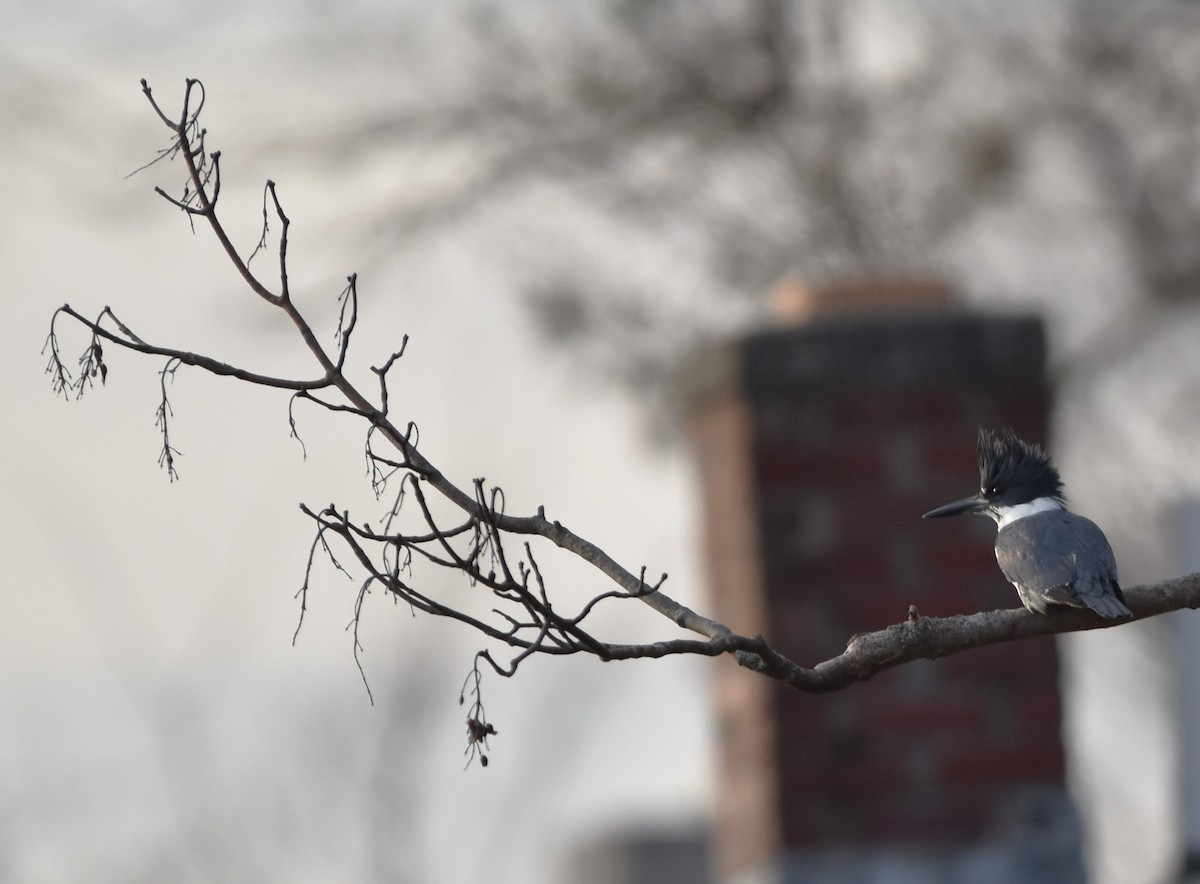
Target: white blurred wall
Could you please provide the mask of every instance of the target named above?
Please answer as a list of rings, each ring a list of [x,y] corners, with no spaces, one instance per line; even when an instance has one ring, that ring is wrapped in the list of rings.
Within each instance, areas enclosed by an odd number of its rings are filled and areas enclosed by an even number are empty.
[[[156,5],[26,4],[8,8],[0,48],[0,282],[9,334],[0,355],[4,410],[0,439],[4,577],[0,601],[0,879],[48,881],[336,880],[550,882],[554,865],[580,841],[629,819],[693,820],[705,814],[709,733],[702,662],[615,664],[529,661],[516,680],[485,679],[486,712],[497,727],[488,768],[464,771],[465,715],[456,698],[480,641],[452,624],[416,619],[378,596],[369,600],[362,628],[363,662],[376,699],[370,706],[350,652],[354,586],[327,568],[318,571],[300,639],[291,645],[310,527],[296,505],[351,504],[365,521],[377,512],[363,473],[360,430],[308,408],[297,412],[309,459],[288,436],[287,396],[181,370],[170,390],[181,481],[171,486],[156,465],[157,362],[106,350],[109,383],[70,405],[52,396],[39,352],[53,309],[66,301],[89,315],[110,304],[142,337],[270,371],[312,374],[278,317],[244,291],[205,230],[195,232],[150,190],[176,181],[178,169],[123,178],[165,142],[137,84],[146,76],[169,111],[176,109],[185,76],[204,78],[211,146],[223,149],[223,211],[241,247],[256,241],[263,179],[273,177],[292,220],[292,291],[330,338],[336,297],[347,273],[359,269],[363,311],[356,366],[363,382],[407,332],[412,341],[393,382],[393,408],[421,424],[427,454],[463,483],[478,475],[505,486],[513,511],[541,505],[633,566],[670,571],[678,595],[696,600],[688,474],[680,452],[649,447],[634,403],[580,374],[528,332],[508,281],[487,261],[487,225],[392,247],[388,260],[364,269],[346,222],[404,174],[383,156],[318,169],[264,143],[355,117],[354,101],[379,102],[406,71],[372,35],[394,24],[385,8]],[[634,605],[626,635],[671,635],[674,629]],[[61,340],[72,362],[87,339],[64,322]]]

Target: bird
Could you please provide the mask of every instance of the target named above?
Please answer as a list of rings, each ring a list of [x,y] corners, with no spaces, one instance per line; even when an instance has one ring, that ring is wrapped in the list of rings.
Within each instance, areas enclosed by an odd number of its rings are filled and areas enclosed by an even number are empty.
[[[1038,445],[1020,440],[1009,427],[996,434],[980,427],[977,446],[980,487],[978,494],[939,507],[922,515],[927,519],[970,513],[992,517],[998,528],[994,553],[1005,578],[1014,585],[1025,609],[1045,615],[1053,605],[1086,608],[1107,619],[1133,617],[1120,586],[1114,553],[1104,533],[1093,521],[1067,510],[1062,481],[1050,458]]]

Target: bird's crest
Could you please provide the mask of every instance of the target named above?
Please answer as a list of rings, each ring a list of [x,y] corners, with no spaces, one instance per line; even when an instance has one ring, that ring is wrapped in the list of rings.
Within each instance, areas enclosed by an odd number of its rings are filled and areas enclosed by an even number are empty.
[[[1050,497],[1065,501],[1062,481],[1050,458],[1039,446],[1019,439],[1010,428],[1004,428],[999,434],[980,428],[978,436],[978,459],[981,492],[990,499],[996,499],[1017,488],[1027,488],[1033,491],[1025,498]]]

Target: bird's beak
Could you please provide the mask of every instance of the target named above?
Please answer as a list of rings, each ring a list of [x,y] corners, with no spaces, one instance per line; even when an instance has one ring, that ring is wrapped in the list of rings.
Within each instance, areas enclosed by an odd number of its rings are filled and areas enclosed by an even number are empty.
[[[921,518],[933,518],[957,515],[963,513],[982,513],[989,505],[987,500],[978,494],[939,507],[924,514]]]

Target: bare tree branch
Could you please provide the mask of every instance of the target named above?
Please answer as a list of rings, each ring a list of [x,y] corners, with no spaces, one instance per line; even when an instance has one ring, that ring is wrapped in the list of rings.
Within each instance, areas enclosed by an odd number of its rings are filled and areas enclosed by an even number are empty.
[[[741,666],[809,693],[836,690],[913,659],[931,659],[982,645],[1028,637],[1113,625],[1089,612],[1070,610],[1043,616],[1016,609],[937,619],[911,613],[909,619],[877,632],[852,636],[843,654],[807,668],[781,655],[762,635],[743,636],[662,593],[666,573],[650,584],[643,566],[636,574],[614,560],[604,549],[546,516],[543,506],[530,516],[506,513],[504,491],[479,479],[468,489],[451,482],[419,449],[419,432],[411,421],[402,428],[389,414],[387,375],[404,353],[406,339],[374,372],[379,379],[378,402],[356,387],[343,372],[358,317],[357,275],[350,274],[340,295],[334,353],[327,352],[293,302],[289,285],[287,250],[289,220],[272,181],[265,186],[263,237],[245,261],[236,253],[218,216],[219,152],[206,153],[199,118],[205,92],[198,81],[188,79],[179,120],[168,118],[143,80],[143,90],[154,111],[172,133],[172,142],[151,162],[182,156],[188,176],[177,197],[158,190],[168,202],[208,225],[252,292],[287,315],[317,363],[319,376],[308,380],[278,377],[227,364],[212,357],[154,344],[134,334],[107,306],[93,322],[66,304],[55,311],[44,351],[49,351],[48,370],[56,393],[81,395],[98,374],[103,384],[108,374],[101,341],[135,353],[164,357],[158,418],[163,441],[160,464],[176,479],[166,382],[184,365],[259,386],[292,391],[288,424],[297,439],[294,402],[307,399],[331,412],[353,414],[367,423],[365,452],[372,487],[380,500],[393,482],[395,497],[374,528],[332,504],[319,510],[300,504],[316,527],[299,592],[300,632],[318,549],[342,573],[359,581],[351,623],[354,659],[367,682],[360,660],[359,626],[365,598],[376,587],[420,613],[458,621],[511,654],[502,662],[487,648],[476,654],[464,694],[474,698],[468,717],[468,754],[486,764],[486,738],[497,733],[484,714],[480,693],[481,661],[499,675],[511,677],[529,656],[587,654],[606,661],[687,655],[733,655]],[[593,616],[600,607],[635,599],[700,638],[678,638],[642,644],[609,643],[593,631]],[[540,538],[588,563],[618,588],[588,595],[549,586],[530,541]],[[1138,618],[1200,604],[1200,574],[1126,591],[1129,602]],[[454,571],[488,595],[489,611],[440,597],[423,588],[414,566]],[[250,260],[265,247],[270,212],[280,222],[278,290],[274,292],[250,270]],[[61,358],[57,320],[67,316],[91,332],[76,378]],[[392,450],[383,455],[374,446],[381,437]],[[344,567],[337,554],[348,553],[354,567]],[[455,516],[440,519],[447,503]]]

